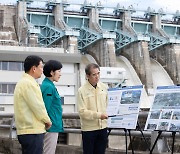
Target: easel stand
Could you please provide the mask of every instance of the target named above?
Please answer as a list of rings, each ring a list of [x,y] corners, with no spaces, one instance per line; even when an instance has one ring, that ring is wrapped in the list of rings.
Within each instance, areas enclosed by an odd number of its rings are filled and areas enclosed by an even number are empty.
[[[140,126],[138,120],[137,122],[138,130],[140,131],[143,138],[149,151],[150,151],[150,149],[148,143],[146,139]]]
[[[158,140],[162,133],[162,131],[158,131],[158,135],[150,151],[150,154],[152,154],[153,151]],[[173,139],[172,143],[172,147],[171,154],[172,154],[174,153],[174,149],[175,137],[176,132],[174,130],[172,133],[172,139]]]
[[[128,149],[127,136],[127,130],[129,134],[130,144],[132,150],[132,154],[134,154],[134,149],[133,148],[131,134],[130,129],[125,129],[124,127],[125,136],[126,150],[126,154],[128,154]]]
[[[172,136],[173,140],[172,145],[172,149],[171,154],[173,154],[174,150],[175,137],[176,132],[172,132]]]
[[[132,140],[131,133],[131,129],[127,129],[125,128],[123,129],[125,133],[125,140],[126,150],[126,154],[128,154],[128,149],[127,136],[128,136],[127,131],[129,134],[130,144],[132,152],[132,154],[134,154],[134,150]],[[143,132],[140,127],[138,122],[137,121],[138,130],[140,131],[143,138],[150,152],[150,149],[148,145],[147,141],[143,133]],[[109,136],[112,129],[113,128],[108,128],[108,136]]]
[[[126,154],[128,154],[128,150],[127,139],[127,129],[124,128],[125,136],[125,140],[126,150]]]
[[[152,154],[153,151],[157,142],[159,138],[162,133],[162,131],[158,131],[158,135],[150,151],[150,154]]]
[[[134,150],[132,145],[132,141],[131,134],[129,129],[124,128],[123,131],[124,129],[125,135],[125,140],[126,150],[126,154],[128,154],[128,149],[127,136],[127,130],[129,134],[130,144],[132,150],[132,154],[134,154]],[[108,128],[108,136],[109,136],[112,129],[113,128]]]

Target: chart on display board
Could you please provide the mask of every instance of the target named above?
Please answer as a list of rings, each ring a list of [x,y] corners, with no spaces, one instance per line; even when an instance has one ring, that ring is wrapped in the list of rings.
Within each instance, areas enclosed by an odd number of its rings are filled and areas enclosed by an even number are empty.
[[[108,90],[108,103],[107,112],[109,117],[108,120],[108,127],[111,128],[121,128],[132,129],[136,129],[137,119],[138,121],[139,108],[141,100],[143,85],[138,85],[140,86],[131,86],[123,88],[112,88]]]
[[[169,131],[180,131],[180,86],[160,86],[158,87],[157,87],[153,103],[149,113],[148,116],[145,127],[145,130],[150,130]]]

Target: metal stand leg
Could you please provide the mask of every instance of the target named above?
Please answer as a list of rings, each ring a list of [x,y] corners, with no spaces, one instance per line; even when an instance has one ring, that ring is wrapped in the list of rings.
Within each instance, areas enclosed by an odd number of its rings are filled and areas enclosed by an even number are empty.
[[[107,135],[109,136],[111,132],[112,128],[108,128],[108,134]]]
[[[132,143],[131,134],[129,129],[128,129],[130,141],[130,145],[132,150],[132,154],[134,154],[134,151]]]
[[[172,150],[171,154],[173,154],[174,150],[174,148],[175,136],[176,132],[172,132],[173,141],[172,144]]]
[[[124,128],[125,136],[126,149],[126,154],[128,154],[128,150],[127,141],[127,129]]]
[[[146,139],[144,135],[142,130],[141,129],[141,128],[138,121],[137,124],[139,131],[140,131],[143,138],[145,142],[147,147],[149,150],[150,152],[150,148]]]
[[[152,154],[152,153],[157,142],[159,138],[162,133],[162,131],[158,131],[158,135],[150,151],[150,154]]]
[[[111,132],[112,128],[108,128],[107,131],[108,129],[107,138],[107,149],[109,146],[109,136]]]

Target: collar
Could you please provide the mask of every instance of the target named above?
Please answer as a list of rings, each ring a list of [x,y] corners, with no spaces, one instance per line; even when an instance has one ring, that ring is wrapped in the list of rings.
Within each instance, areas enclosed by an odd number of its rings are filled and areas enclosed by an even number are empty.
[[[99,81],[97,84],[96,88],[90,84],[88,80],[87,79],[86,84],[88,87],[88,89],[95,89],[99,88]]]
[[[55,86],[53,82],[49,79],[46,77],[45,77],[44,81],[45,81],[54,86]]]
[[[34,80],[36,79],[27,73],[25,73],[24,72],[23,77],[29,78],[30,80]]]
[[[24,73],[22,77],[25,78],[27,78],[38,85],[39,85],[34,77],[33,77],[27,73]]]

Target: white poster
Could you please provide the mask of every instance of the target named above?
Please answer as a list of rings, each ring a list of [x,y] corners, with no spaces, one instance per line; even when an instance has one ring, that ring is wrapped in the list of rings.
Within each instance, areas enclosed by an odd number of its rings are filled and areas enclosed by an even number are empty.
[[[153,103],[148,116],[145,127],[145,130],[152,130],[171,131],[180,131],[180,86],[159,86],[161,87],[157,87],[157,88]]]
[[[141,85],[139,86],[131,86],[123,88],[112,88],[108,90],[108,105],[107,112],[109,117],[108,120],[108,127],[111,128],[118,128],[135,129],[136,127],[138,117],[140,100],[141,100],[141,96],[143,88],[143,86]]]

